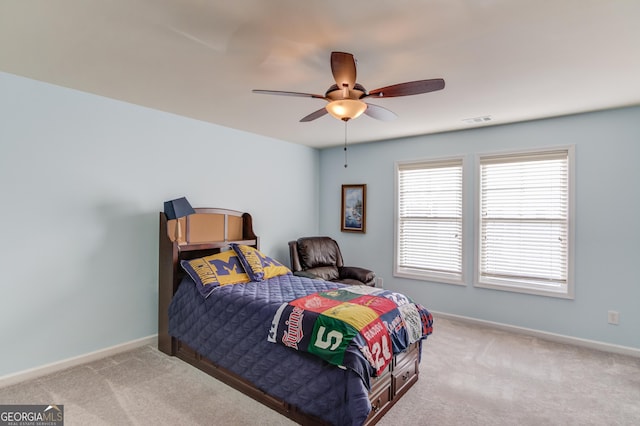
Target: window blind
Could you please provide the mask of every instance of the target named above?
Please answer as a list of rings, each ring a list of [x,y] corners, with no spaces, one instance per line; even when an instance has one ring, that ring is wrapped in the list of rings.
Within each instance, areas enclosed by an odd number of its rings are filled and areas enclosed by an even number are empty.
[[[569,229],[569,172],[568,150],[505,156],[489,156],[480,158],[479,281],[492,284],[530,287],[565,292],[567,288]]]
[[[431,279],[443,278],[456,281],[462,281],[462,159],[458,160],[399,164],[397,171],[397,211],[396,274]]]

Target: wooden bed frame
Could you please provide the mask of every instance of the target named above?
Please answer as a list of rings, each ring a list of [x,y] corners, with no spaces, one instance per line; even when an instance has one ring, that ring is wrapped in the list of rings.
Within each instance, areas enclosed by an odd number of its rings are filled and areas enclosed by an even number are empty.
[[[159,350],[169,355],[177,357],[302,425],[323,425],[327,422],[307,414],[300,408],[293,406],[258,389],[250,382],[210,361],[185,344],[168,334],[168,307],[184,274],[180,264],[181,260],[201,257],[220,252],[231,242],[259,248],[259,238],[254,234],[251,214],[226,209],[210,208],[195,208],[195,214],[179,219],[185,238],[175,239],[176,220],[167,220],[166,215],[160,211],[159,244],[159,295],[158,346]],[[372,378],[372,387],[369,395],[372,406],[372,410],[365,424],[370,425],[377,423],[380,419],[419,378],[419,344],[413,344],[408,351],[396,355],[382,376]]]

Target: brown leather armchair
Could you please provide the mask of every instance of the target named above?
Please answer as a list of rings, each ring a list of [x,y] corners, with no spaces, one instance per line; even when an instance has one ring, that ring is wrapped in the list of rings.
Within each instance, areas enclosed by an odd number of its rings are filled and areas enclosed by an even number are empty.
[[[337,242],[329,237],[320,236],[318,237],[304,237],[288,243],[290,252],[291,268],[294,275],[302,276],[353,285],[362,285],[375,286],[375,273],[367,269],[358,267],[344,266],[341,252]]]

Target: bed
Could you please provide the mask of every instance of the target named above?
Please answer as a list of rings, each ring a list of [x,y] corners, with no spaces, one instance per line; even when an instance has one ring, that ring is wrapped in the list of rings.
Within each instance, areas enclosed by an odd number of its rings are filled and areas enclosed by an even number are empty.
[[[205,297],[198,279],[185,271],[180,262],[191,264],[206,256],[228,253],[229,246],[259,250],[259,238],[254,234],[251,214],[225,209],[196,208],[194,214],[178,220],[184,232],[184,241],[174,235],[176,220],[167,220],[165,214],[160,212],[159,247],[159,296],[158,347],[162,352],[179,358],[301,424],[371,425],[376,423],[407,391],[418,379],[422,342],[431,329],[431,316],[422,320],[424,337],[413,342],[403,351],[396,354],[374,375],[363,366],[339,367],[315,355],[268,341],[269,334],[275,325],[278,309],[296,300],[318,294],[355,291],[349,286],[282,273],[261,280],[250,274],[247,282],[217,287]]]

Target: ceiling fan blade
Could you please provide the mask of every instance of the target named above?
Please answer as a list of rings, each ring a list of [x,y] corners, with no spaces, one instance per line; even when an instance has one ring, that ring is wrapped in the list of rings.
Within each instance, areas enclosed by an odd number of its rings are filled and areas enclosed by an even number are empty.
[[[398,116],[393,112],[387,109],[380,106],[371,104],[367,104],[367,109],[363,112],[367,115],[375,119],[383,121],[391,121],[396,120]]]
[[[331,67],[332,73],[337,85],[341,90],[346,85],[350,90],[354,88],[356,80],[356,67],[355,60],[352,54],[341,52],[331,52]]]
[[[362,96],[386,97],[394,97],[414,95],[431,92],[444,89],[445,84],[444,79],[438,79],[420,80],[392,85],[370,91],[368,95]]]
[[[326,109],[327,108],[322,108],[304,117],[299,121],[302,122],[307,122],[312,121],[323,116],[328,113]]]
[[[325,99],[325,96],[316,94],[312,94],[296,92],[283,91],[267,90],[255,89],[251,92],[260,94],[279,95],[287,96],[304,97],[314,98]]]

